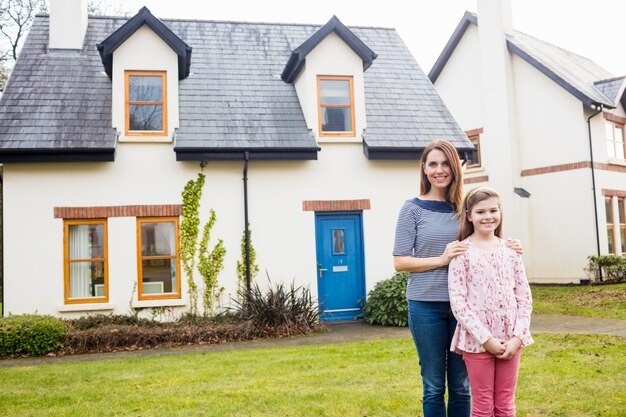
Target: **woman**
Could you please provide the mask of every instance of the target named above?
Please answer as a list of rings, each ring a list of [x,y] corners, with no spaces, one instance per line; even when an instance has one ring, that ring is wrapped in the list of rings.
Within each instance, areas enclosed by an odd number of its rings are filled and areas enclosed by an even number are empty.
[[[470,399],[468,375],[461,356],[449,351],[450,344],[457,324],[450,307],[448,288],[448,265],[452,259],[464,253],[468,245],[457,240],[459,229],[459,220],[456,214],[457,208],[462,206],[463,192],[462,170],[459,156],[453,145],[445,140],[435,140],[427,145],[422,155],[422,171],[419,197],[406,201],[400,212],[397,224],[394,251],[394,266],[396,270],[410,272],[407,290],[409,325],[419,357],[423,384],[423,405],[424,417],[468,417],[470,413]],[[519,242],[508,242],[509,246],[521,253]],[[445,401],[446,379],[448,388],[447,415]]]

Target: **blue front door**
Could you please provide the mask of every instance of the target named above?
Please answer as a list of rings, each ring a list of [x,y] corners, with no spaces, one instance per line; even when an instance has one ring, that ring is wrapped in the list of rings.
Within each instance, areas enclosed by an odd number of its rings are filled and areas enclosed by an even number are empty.
[[[322,320],[352,320],[362,311],[358,301],[365,296],[365,285],[363,261],[362,225],[360,213],[316,213],[316,236],[318,299],[320,306],[320,312]]]

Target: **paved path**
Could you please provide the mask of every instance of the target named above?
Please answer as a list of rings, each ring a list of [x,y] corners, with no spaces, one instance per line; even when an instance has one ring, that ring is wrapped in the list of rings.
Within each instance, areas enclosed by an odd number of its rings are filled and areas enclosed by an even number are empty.
[[[409,328],[388,327],[369,325],[362,321],[357,322],[345,322],[328,325],[328,331],[309,335],[280,339],[259,340],[244,342],[227,343],[216,345],[196,345],[166,348],[149,349],[138,351],[78,355],[59,357],[24,358],[7,360],[0,360],[0,367],[27,366],[57,363],[90,361],[108,359],[117,359],[191,353],[201,353],[242,349],[284,347],[304,345],[342,343],[356,341],[375,340],[399,338],[410,338]],[[534,315],[531,327],[532,333],[558,333],[601,334],[614,335],[626,337],[626,320],[606,319],[597,319],[581,317],[557,315]]]

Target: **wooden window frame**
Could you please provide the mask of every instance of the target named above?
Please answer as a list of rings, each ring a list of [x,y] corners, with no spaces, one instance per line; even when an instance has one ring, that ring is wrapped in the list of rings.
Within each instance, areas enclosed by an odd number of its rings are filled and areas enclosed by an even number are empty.
[[[319,137],[356,137],[355,105],[354,98],[354,82],[352,76],[341,76],[319,75],[317,77],[317,88],[318,110],[318,121]],[[330,105],[321,103],[321,92],[320,85],[321,81],[331,80],[349,81],[350,105]],[[352,130],[350,132],[346,131],[340,131],[324,132],[322,129],[322,117],[323,113],[322,109],[326,107],[343,108],[350,107],[350,113]]]
[[[605,208],[607,199],[609,204],[609,209],[607,213],[605,213],[606,216],[607,232],[610,233],[611,239],[613,246],[613,252],[609,251],[608,253],[611,255],[617,254],[617,241],[615,235],[614,229],[615,229],[614,223],[613,208],[613,196],[605,196]]]
[[[127,70],[125,73],[125,136],[168,136],[168,126],[167,122],[168,118],[167,105],[167,71],[143,71]],[[140,131],[130,130],[130,105],[162,105],[162,131]],[[162,82],[162,101],[156,102],[130,101],[130,76],[161,76]]]
[[[181,285],[180,249],[179,234],[179,217],[137,217],[137,260],[138,270],[137,293],[139,301],[150,300],[180,299],[182,294]],[[176,268],[176,278],[177,292],[164,294],[152,295],[143,295],[143,272],[142,261],[144,258],[142,252],[141,227],[143,223],[166,223],[173,222],[175,226],[175,234],[174,238],[176,243],[176,252],[174,256],[148,256],[144,259],[174,259]]]
[[[620,201],[621,203],[621,207],[624,212],[623,214],[626,222],[626,197],[617,197],[617,218],[614,224],[618,227],[620,231],[617,235],[621,235],[621,230],[625,231],[624,232],[624,236],[626,236],[626,223],[622,223],[619,218],[620,212]],[[622,256],[626,256],[626,243],[622,239],[621,244],[622,244],[621,248],[621,252]],[[617,240],[614,244],[615,248],[615,253],[617,254],[618,247],[617,246]]]
[[[616,153],[616,148],[618,144],[615,137],[615,129],[621,130],[622,134],[622,143],[624,158],[620,158],[626,160],[626,138],[625,133],[624,124],[605,118],[605,122],[613,127],[611,140],[608,138],[606,138],[606,141],[611,143],[613,147],[613,151],[616,155],[612,157],[610,155],[609,158],[619,159]]]
[[[481,168],[482,166],[481,150],[480,143],[480,137],[481,136],[478,134],[468,136],[469,141],[475,140],[477,141],[476,148],[478,163],[473,165],[470,165],[469,160],[467,162],[466,169],[472,169]]]
[[[66,219],[63,224],[64,236],[64,240],[63,244],[64,250],[64,304],[70,304],[105,303],[109,301],[108,257],[108,238],[107,219],[96,219],[82,220]],[[70,298],[70,280],[69,265],[73,262],[86,262],[84,261],[99,262],[103,262],[104,276],[104,297],[82,298]],[[69,260],[69,227],[73,225],[83,225],[85,224],[94,224],[103,225],[103,258],[94,258]]]

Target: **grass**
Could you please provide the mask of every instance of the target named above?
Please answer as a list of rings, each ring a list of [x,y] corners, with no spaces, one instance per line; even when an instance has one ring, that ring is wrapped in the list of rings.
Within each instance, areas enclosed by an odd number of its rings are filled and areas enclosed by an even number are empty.
[[[531,285],[533,297],[533,312],[537,314],[561,314],[578,316],[606,318],[626,320],[626,284],[615,284],[611,285],[589,286],[555,286]]]
[[[125,359],[114,359],[90,362],[72,362],[0,369],[0,414],[13,417],[28,416],[112,416],[310,416],[421,416],[421,385],[416,355],[411,339],[312,346],[288,347]],[[626,357],[624,353],[625,338],[606,336],[540,334],[535,337],[537,343],[527,348],[523,356],[518,391],[518,417],[565,416],[569,417],[598,416],[621,417],[626,406]]]

